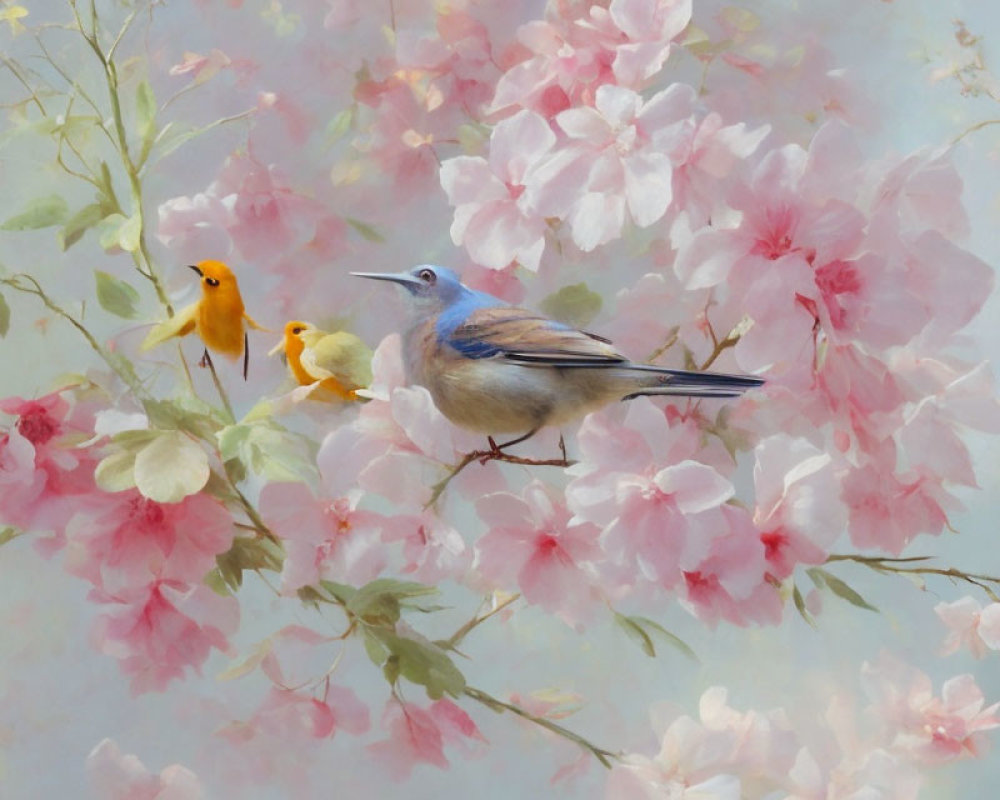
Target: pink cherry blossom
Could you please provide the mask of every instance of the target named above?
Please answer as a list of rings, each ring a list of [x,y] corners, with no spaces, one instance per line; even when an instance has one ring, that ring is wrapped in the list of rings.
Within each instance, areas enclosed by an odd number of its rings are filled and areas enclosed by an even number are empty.
[[[443,699],[434,702],[425,710],[413,704],[392,700],[387,704],[383,718],[383,725],[388,728],[389,738],[369,745],[368,749],[387,770],[392,779],[398,781],[406,779],[417,764],[424,763],[446,770],[450,764],[444,753],[444,746],[448,744],[467,748],[472,742],[485,741],[470,717],[450,700]]]
[[[526,201],[544,217],[553,216],[568,220],[574,241],[582,250],[589,251],[620,236],[626,217],[626,210],[637,226],[646,227],[662,218],[671,202],[673,165],[670,155],[684,138],[684,123],[693,112],[694,90],[684,84],[674,84],[646,101],[632,90],[610,85],[601,86],[596,93],[594,106],[567,109],[556,116],[556,122],[569,141],[540,162],[529,177]]]
[[[86,762],[88,778],[96,796],[106,800],[201,800],[207,796],[197,776],[189,769],[179,764],[169,765],[158,774],[150,773],[137,756],[124,754],[113,740],[105,738],[88,755]]]
[[[557,139],[546,121],[534,112],[523,111],[497,124],[491,136],[489,158],[461,156],[445,161],[441,166],[441,184],[456,212],[450,234],[456,245],[464,244],[473,260],[485,266],[500,270],[515,260],[531,270],[537,270],[545,244],[546,221],[531,209],[523,198],[528,172],[552,147]]]
[[[401,542],[402,563],[399,568],[402,572],[424,583],[435,584],[446,578],[459,579],[472,562],[472,553],[459,531],[447,522],[429,511],[416,515],[400,515],[392,517],[383,528],[382,538],[385,543]]]
[[[951,603],[941,602],[934,607],[935,612],[948,629],[948,634],[941,650],[941,655],[948,655],[965,647],[978,659],[982,658],[988,650],[1000,650],[1000,603],[990,603],[983,607],[972,596],[966,596]]]
[[[599,597],[595,584],[596,575],[590,565],[603,559],[603,553],[597,543],[599,529],[589,524],[570,524],[571,514],[554,494],[538,481],[532,481],[519,496],[504,492],[487,495],[477,502],[477,512],[490,530],[476,542],[478,571],[500,587],[511,587],[515,582],[526,600],[558,615],[569,624],[578,624],[588,617]]]
[[[80,505],[82,498],[97,491],[92,476],[97,461],[93,449],[79,445],[92,437],[95,407],[87,401],[70,402],[68,391],[56,391],[33,401],[11,396],[0,401],[0,411],[17,417],[12,427],[0,435],[0,516],[4,523],[23,528],[55,533],[54,546],[62,546],[64,527]]]
[[[788,578],[797,563],[820,564],[825,560],[829,547],[843,532],[846,522],[846,510],[839,496],[838,486],[831,456],[803,439],[794,439],[785,434],[777,434],[762,441],[755,450],[754,478],[756,502],[754,522],[759,530],[770,574],[779,579]]]
[[[356,491],[350,496],[335,500],[317,499],[307,486],[299,483],[269,483],[262,491],[259,502],[260,512],[270,528],[282,539],[285,555],[281,573],[283,592],[293,594],[300,588],[326,579],[356,585],[367,583],[379,575],[386,565],[386,555],[379,539],[383,519],[380,515],[357,508],[362,495]]]
[[[721,517],[714,522],[720,530],[713,539],[707,556],[692,568],[683,570],[684,586],[683,598],[697,617],[713,627],[720,618],[738,625],[746,625],[751,622],[775,624],[781,619],[782,603],[776,589],[769,580],[765,546],[747,511],[729,506],[722,506]]]
[[[589,416],[579,430],[580,463],[569,470],[575,477],[565,491],[569,508],[581,519],[602,527],[601,546],[615,563],[628,565],[634,580],[645,580],[669,589],[683,579],[683,571],[694,569],[709,554],[712,539],[728,527],[719,516],[719,507],[733,495],[733,485],[713,467],[692,458],[702,454],[698,426],[678,419],[670,421],[646,399],[631,401],[623,424],[614,424],[606,412]]]
[[[203,584],[188,585],[180,582],[155,580],[148,585],[112,594],[95,592],[95,599],[114,608],[97,619],[92,632],[93,643],[98,650],[119,660],[122,670],[129,678],[133,695],[149,691],[164,691],[171,680],[182,678],[189,667],[198,671],[213,649],[229,651],[228,637],[234,633],[238,625],[239,607],[234,597],[221,597]]]
[[[110,593],[143,587],[155,579],[198,583],[216,565],[215,556],[231,548],[234,533],[232,517],[224,505],[204,494],[189,495],[178,503],[161,504],[144,497],[135,489],[114,493],[102,493],[90,503],[91,507],[74,517],[67,529],[66,570],[90,581],[96,587]]]
[[[942,488],[939,479],[913,472],[900,475],[894,473],[896,449],[889,444],[882,447],[870,462],[859,468],[849,471],[843,481],[843,498],[849,510],[849,532],[852,540],[858,547],[879,548],[898,555],[914,537],[923,533],[938,535],[947,524],[946,506],[953,500]]]

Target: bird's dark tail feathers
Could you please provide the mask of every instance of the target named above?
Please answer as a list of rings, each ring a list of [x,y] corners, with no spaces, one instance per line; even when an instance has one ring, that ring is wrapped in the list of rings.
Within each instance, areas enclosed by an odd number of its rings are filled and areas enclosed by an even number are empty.
[[[723,398],[738,397],[748,390],[763,385],[765,381],[759,377],[706,372],[668,369],[649,365],[630,364],[629,369],[650,374],[650,382],[624,396],[625,400],[644,395],[668,395],[713,398]]]

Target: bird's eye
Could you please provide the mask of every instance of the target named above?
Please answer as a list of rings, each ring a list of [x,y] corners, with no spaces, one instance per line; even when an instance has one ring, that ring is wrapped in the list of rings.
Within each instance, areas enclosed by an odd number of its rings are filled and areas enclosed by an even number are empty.
[[[292,333],[296,335],[302,332],[303,328],[299,327],[295,327],[292,329]]]
[[[429,285],[433,285],[435,282],[437,277],[434,271],[430,269],[422,269],[418,274],[418,278]]]
[[[220,282],[216,279],[211,277],[206,277],[205,280],[206,284],[213,287],[218,286]]]

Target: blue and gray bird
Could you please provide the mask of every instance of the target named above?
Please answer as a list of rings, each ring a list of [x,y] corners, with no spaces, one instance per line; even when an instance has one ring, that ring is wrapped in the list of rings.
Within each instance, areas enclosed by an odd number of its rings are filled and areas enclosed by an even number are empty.
[[[355,276],[394,282],[405,288],[414,302],[416,317],[405,338],[405,358],[410,382],[427,387],[438,409],[454,424],[485,434],[524,434],[498,447],[505,447],[524,440],[546,425],[560,426],[612,402],[649,394],[706,398],[736,397],[764,382],[755,377],[670,369],[631,362],[612,347],[610,340],[574,328],[527,309],[512,306],[491,295],[465,287],[454,272],[438,266],[420,265],[404,273],[350,273]]]

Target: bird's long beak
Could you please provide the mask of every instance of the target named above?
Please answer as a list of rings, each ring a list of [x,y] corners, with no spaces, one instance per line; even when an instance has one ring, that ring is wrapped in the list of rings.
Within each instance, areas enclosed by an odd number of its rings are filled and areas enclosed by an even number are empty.
[[[394,282],[407,287],[414,287],[423,285],[418,279],[408,273],[378,273],[356,272],[349,273],[354,276],[378,280]]]
[[[194,271],[201,277],[203,276],[203,272],[202,271],[198,266],[194,265],[187,265],[188,267]]]

